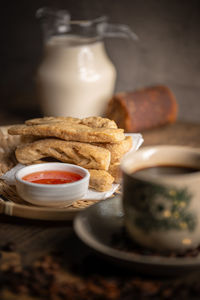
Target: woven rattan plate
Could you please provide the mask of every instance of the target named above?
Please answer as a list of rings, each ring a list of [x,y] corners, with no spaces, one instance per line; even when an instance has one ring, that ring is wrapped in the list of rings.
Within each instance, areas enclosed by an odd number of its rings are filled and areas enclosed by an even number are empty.
[[[59,208],[38,207],[30,204],[21,199],[17,194],[15,186],[11,186],[7,184],[7,183],[0,179],[0,213],[8,215],[13,216],[31,219],[50,220],[62,220],[72,220],[77,213],[87,207],[93,204],[98,202],[100,200],[79,200],[73,203],[71,206]],[[16,165],[16,162],[14,154],[14,150],[20,142],[20,136],[10,136],[7,132],[8,127],[0,127],[0,176]]]

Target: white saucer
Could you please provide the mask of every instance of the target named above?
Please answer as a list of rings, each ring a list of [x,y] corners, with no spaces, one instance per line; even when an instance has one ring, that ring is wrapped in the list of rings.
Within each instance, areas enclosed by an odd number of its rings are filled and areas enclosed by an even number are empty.
[[[200,254],[194,257],[169,257],[158,255],[137,254],[139,252],[120,250],[114,248],[112,242],[113,234],[118,234],[122,231],[124,219],[120,196],[117,196],[110,199],[102,201],[87,208],[79,213],[74,220],[74,229],[79,238],[86,244],[99,253],[103,254],[105,258],[109,259],[114,262],[137,271],[148,274],[161,275],[174,275],[191,271],[200,270]]]

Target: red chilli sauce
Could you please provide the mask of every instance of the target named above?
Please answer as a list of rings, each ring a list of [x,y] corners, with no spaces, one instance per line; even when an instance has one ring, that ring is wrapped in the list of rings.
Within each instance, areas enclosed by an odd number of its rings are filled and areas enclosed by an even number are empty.
[[[75,182],[83,178],[82,176],[76,173],[64,171],[51,170],[49,171],[41,171],[32,173],[27,175],[22,178],[24,180],[32,183],[43,184],[63,184]]]

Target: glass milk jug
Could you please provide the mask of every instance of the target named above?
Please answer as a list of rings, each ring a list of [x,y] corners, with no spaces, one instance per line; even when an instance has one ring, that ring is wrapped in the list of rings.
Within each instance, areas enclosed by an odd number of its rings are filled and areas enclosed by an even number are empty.
[[[47,116],[69,116],[83,118],[83,117],[103,115],[106,106],[114,91],[116,76],[116,71],[114,66],[107,54],[104,45],[104,37],[128,37],[136,39],[136,35],[125,25],[112,25],[107,23],[107,17],[101,17],[94,20],[76,21],[72,21],[68,12],[64,10],[54,11],[48,8],[42,8],[37,11],[37,17],[41,18],[44,37],[44,58],[37,75],[37,83],[39,99],[43,114]]]

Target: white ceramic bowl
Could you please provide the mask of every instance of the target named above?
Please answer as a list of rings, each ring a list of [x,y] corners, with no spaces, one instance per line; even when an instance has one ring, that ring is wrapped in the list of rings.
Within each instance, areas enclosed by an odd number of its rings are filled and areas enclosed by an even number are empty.
[[[15,175],[16,179],[16,186],[18,194],[26,201],[36,205],[45,206],[70,206],[73,202],[82,198],[87,194],[88,188],[90,175],[88,170],[83,168],[76,165],[64,163],[41,163],[43,164],[38,164],[27,166],[17,171]],[[33,183],[23,180],[22,178],[27,175],[35,172],[46,171],[50,171],[64,171],[73,172],[78,174],[82,176],[83,178],[77,181],[71,183],[59,184],[43,184]]]

